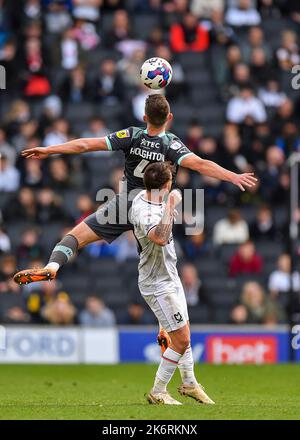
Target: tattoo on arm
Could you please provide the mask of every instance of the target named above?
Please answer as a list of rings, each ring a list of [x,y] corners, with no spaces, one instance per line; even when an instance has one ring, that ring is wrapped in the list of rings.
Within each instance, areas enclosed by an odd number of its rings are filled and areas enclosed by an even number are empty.
[[[171,204],[167,203],[162,217],[160,223],[156,226],[155,231],[155,235],[160,239],[166,242],[168,241],[171,235],[173,225],[174,215],[174,207],[173,207],[169,205]]]

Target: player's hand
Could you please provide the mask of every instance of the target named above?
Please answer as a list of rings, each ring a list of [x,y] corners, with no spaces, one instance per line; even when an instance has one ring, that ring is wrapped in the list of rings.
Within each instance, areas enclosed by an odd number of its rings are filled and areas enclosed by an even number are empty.
[[[178,204],[180,204],[182,200],[182,196],[181,192],[177,189],[173,189],[169,194],[169,198],[171,206],[175,208]]]
[[[245,191],[245,187],[246,187],[250,188],[255,186],[258,178],[254,177],[254,173],[244,173],[242,174],[235,174],[234,179],[233,177],[232,183],[236,185],[240,188],[241,191]]]
[[[37,147],[33,148],[24,150],[21,152],[21,156],[27,158],[40,159],[44,159],[48,157],[49,155],[46,148],[44,147]]]

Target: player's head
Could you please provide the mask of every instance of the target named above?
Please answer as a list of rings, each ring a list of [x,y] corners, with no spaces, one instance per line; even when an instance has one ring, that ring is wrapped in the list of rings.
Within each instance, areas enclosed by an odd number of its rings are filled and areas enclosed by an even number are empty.
[[[173,119],[173,115],[170,111],[170,107],[168,102],[164,95],[158,94],[152,94],[147,97],[145,104],[145,110],[144,121],[149,124],[155,127],[160,127],[165,125],[165,124]]]
[[[172,184],[172,172],[169,164],[165,162],[159,162],[148,165],[144,173],[144,177],[143,178],[145,187],[147,191],[158,190],[165,190],[170,191]]]

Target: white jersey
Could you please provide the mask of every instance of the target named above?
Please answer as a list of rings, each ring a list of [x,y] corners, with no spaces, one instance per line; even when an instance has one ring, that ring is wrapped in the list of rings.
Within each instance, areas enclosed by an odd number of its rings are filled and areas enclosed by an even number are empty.
[[[179,276],[176,268],[177,258],[172,235],[167,246],[160,246],[156,244],[148,238],[148,234],[152,228],[156,227],[161,220],[165,204],[151,202],[146,199],[146,190],[139,193],[133,200],[130,219],[134,227],[134,233],[138,243],[140,255],[139,270],[139,287],[143,295],[158,295],[175,292],[181,284]]]

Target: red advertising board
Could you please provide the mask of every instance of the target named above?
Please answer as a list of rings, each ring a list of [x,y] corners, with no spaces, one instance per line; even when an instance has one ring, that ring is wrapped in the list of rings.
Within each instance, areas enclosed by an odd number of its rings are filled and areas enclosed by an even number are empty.
[[[220,364],[222,363],[229,364],[256,364],[273,363],[277,362],[278,352],[278,339],[274,336],[252,335],[212,335],[207,337],[206,344],[206,358],[208,362]]]

